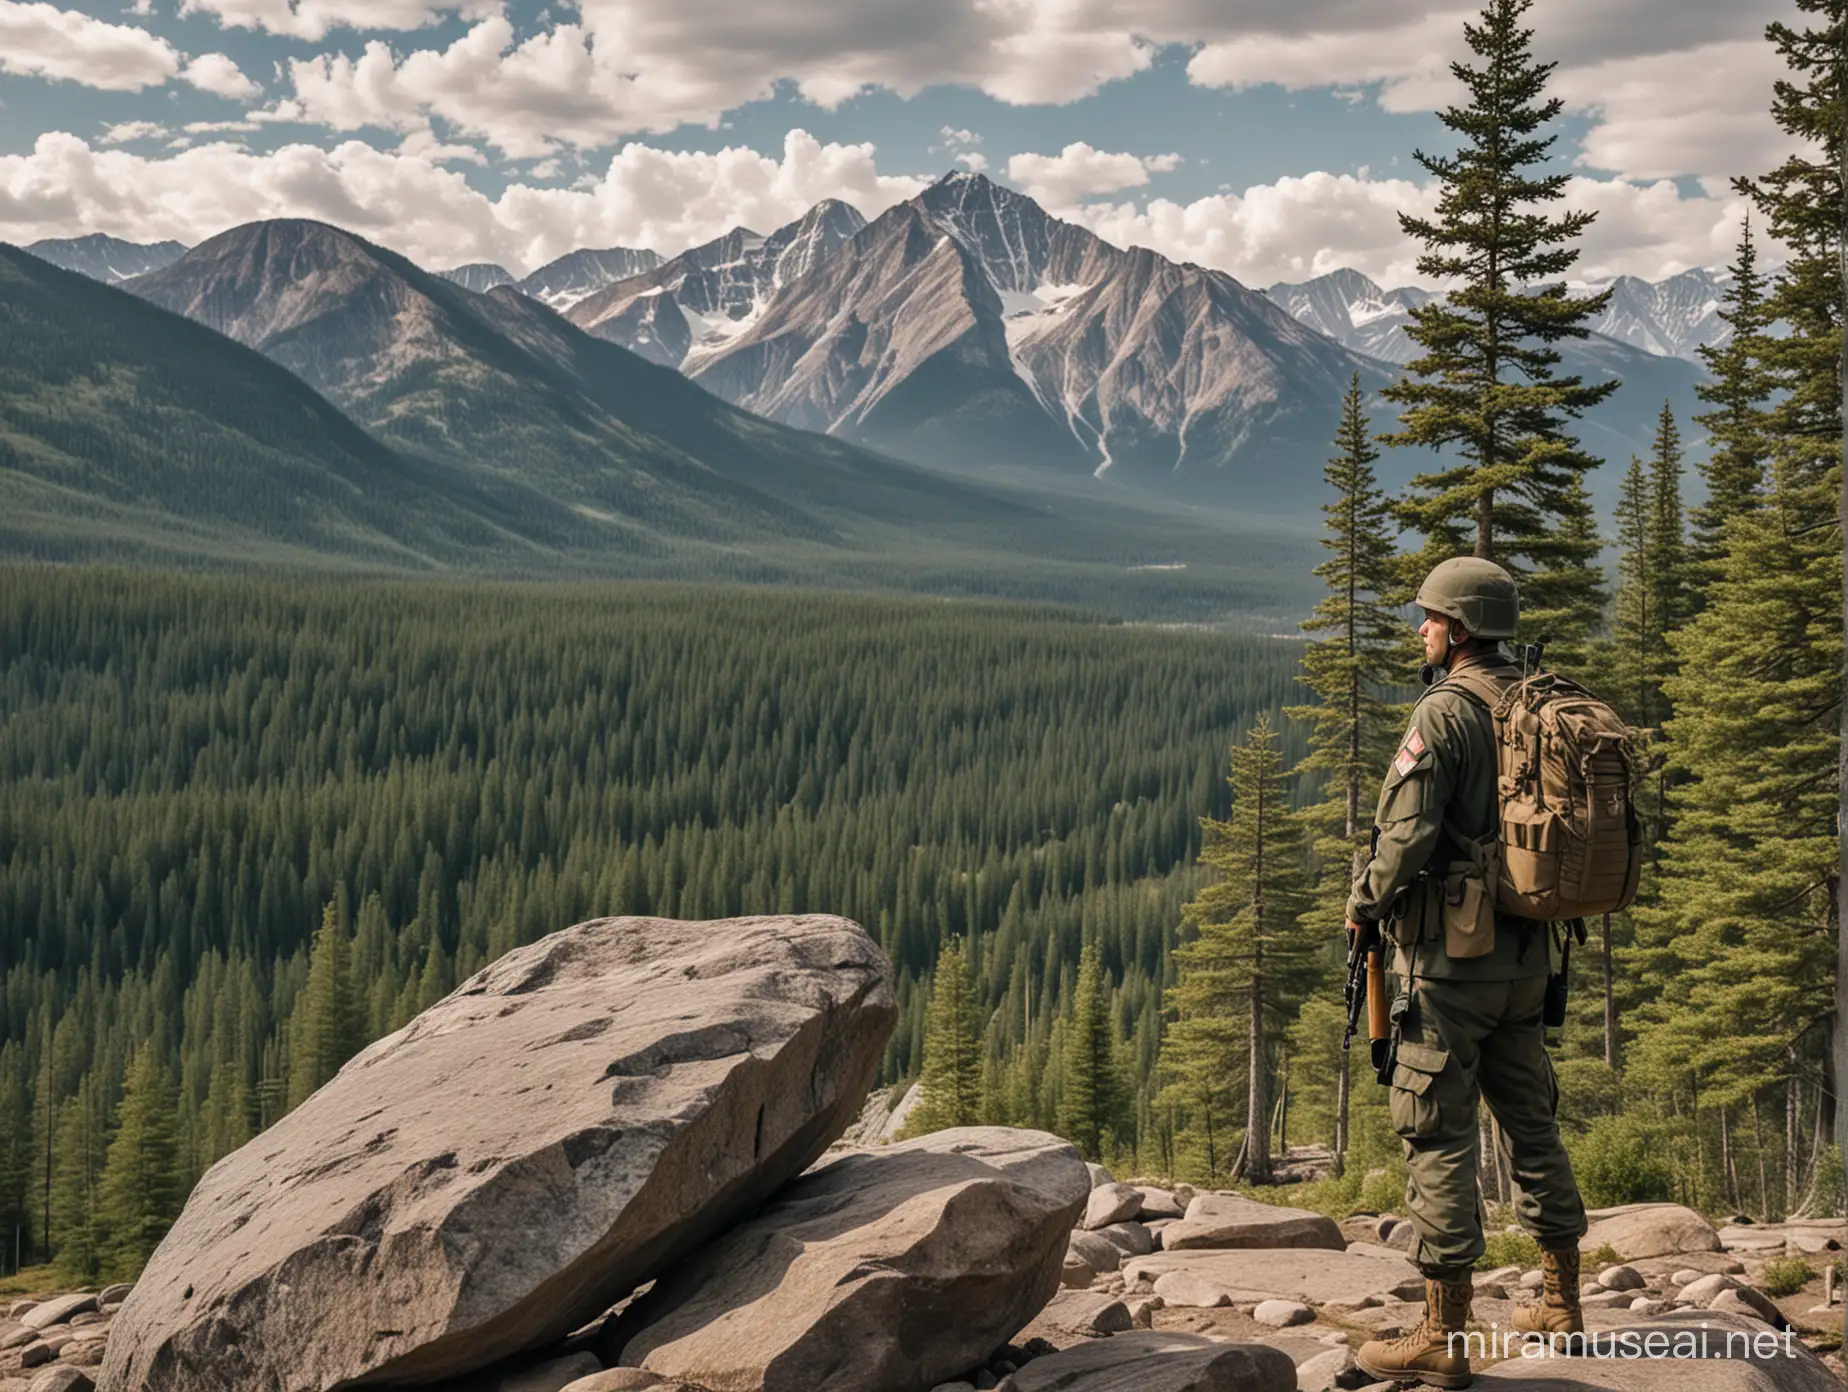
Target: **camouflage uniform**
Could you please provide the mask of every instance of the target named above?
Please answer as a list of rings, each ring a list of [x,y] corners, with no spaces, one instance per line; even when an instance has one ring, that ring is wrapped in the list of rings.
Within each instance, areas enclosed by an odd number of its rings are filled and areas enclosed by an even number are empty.
[[[1586,1228],[1585,1212],[1556,1124],[1557,1081],[1543,1042],[1542,1010],[1549,971],[1558,969],[1562,942],[1548,927],[1496,914],[1493,949],[1479,956],[1454,957],[1447,951],[1443,921],[1445,879],[1470,863],[1467,838],[1494,838],[1498,820],[1493,720],[1483,703],[1446,676],[1423,692],[1382,788],[1376,819],[1379,831],[1376,853],[1356,878],[1346,914],[1355,923],[1378,923],[1394,948],[1390,986],[1394,998],[1408,992],[1391,1084],[1390,1113],[1408,1162],[1407,1209],[1418,1237],[1412,1257],[1428,1277],[1469,1267],[1485,1251],[1478,1188],[1478,1093],[1497,1117],[1510,1150],[1518,1220],[1545,1246],[1573,1245]],[[1472,675],[1510,684],[1521,679],[1518,666],[1499,655],[1471,663]]]

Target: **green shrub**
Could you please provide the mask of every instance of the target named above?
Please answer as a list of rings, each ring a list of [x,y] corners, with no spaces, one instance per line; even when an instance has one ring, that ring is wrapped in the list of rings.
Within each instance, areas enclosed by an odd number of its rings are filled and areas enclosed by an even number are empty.
[[[1485,1271],[1516,1264],[1526,1270],[1537,1267],[1541,1259],[1541,1250],[1537,1241],[1528,1233],[1519,1231],[1503,1231],[1485,1234],[1485,1251],[1475,1264],[1476,1269]]]
[[[1582,1269],[1594,1272],[1625,1261],[1625,1256],[1607,1242],[1590,1252],[1582,1255]]]
[[[1760,1285],[1772,1297],[1781,1297],[1795,1294],[1807,1284],[1813,1273],[1808,1263],[1801,1258],[1789,1257],[1771,1261],[1766,1265]]]
[[[1608,1116],[1596,1118],[1583,1136],[1568,1142],[1572,1163],[1587,1208],[1609,1207],[1632,1203],[1669,1201],[1673,1196],[1674,1180],[1671,1151],[1661,1123],[1628,1116]]]
[[[1381,1213],[1396,1211],[1404,1207],[1407,1173],[1402,1162],[1387,1166],[1384,1170],[1364,1178],[1360,1185],[1353,1211]]]

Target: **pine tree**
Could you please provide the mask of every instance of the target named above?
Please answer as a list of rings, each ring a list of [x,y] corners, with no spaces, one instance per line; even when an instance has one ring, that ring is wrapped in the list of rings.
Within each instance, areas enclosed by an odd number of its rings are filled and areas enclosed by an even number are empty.
[[[349,938],[333,903],[324,908],[321,926],[314,936],[310,951],[308,978],[290,1021],[289,1107],[292,1111],[329,1080],[362,1045],[360,1011],[351,975]]]
[[[1791,250],[1791,259],[1765,306],[1767,316],[1788,326],[1787,337],[1765,339],[1760,353],[1775,399],[1768,418],[1772,443],[1768,537],[1728,538],[1728,564],[1764,546],[1763,562],[1783,565],[1788,587],[1769,629],[1790,636],[1801,622],[1820,643],[1822,652],[1794,659],[1784,675],[1803,706],[1774,708],[1770,714],[1796,720],[1792,742],[1797,751],[1828,760],[1832,862],[1820,872],[1820,901],[1806,893],[1803,900],[1834,941],[1837,965],[1848,959],[1848,920],[1840,903],[1848,875],[1848,738],[1848,701],[1843,700],[1842,636],[1848,610],[1841,555],[1848,521],[1848,475],[1843,471],[1845,392],[1848,387],[1848,75],[1848,0],[1794,0],[1812,27],[1772,23],[1765,31],[1789,70],[1774,88],[1772,118],[1801,148],[1763,178],[1734,181],[1767,219],[1769,233]],[[1848,1075],[1848,970],[1835,972],[1827,1097],[1839,1097]],[[1820,858],[1825,827],[1803,819],[1786,825],[1784,838]],[[1841,1154],[1848,1157],[1848,1107],[1835,1106],[1832,1129]],[[1823,620],[1816,610],[1833,585],[1833,617]],[[1814,722],[1833,722],[1832,739],[1823,740],[1814,732]],[[1814,669],[1825,653],[1835,659],[1827,671]],[[1812,866],[1811,854],[1797,854],[1797,863]]]
[[[1650,465],[1650,534],[1657,599],[1655,607],[1661,632],[1665,635],[1681,627],[1691,617],[1693,588],[1683,495],[1684,455],[1679,426],[1666,400],[1660,414]],[[1662,647],[1664,662],[1668,660],[1667,648]]]
[[[1122,1135],[1129,1103],[1121,1073],[1122,1058],[1110,1007],[1110,985],[1097,944],[1093,941],[1084,948],[1065,1026],[1059,1076],[1058,1132],[1076,1145],[1088,1160],[1101,1161]]]
[[[1303,813],[1320,869],[1312,915],[1322,929],[1341,922],[1351,881],[1366,848],[1364,789],[1390,757],[1400,719],[1383,693],[1392,686],[1409,684],[1416,646],[1401,613],[1391,507],[1373,471],[1379,455],[1368,433],[1358,373],[1344,398],[1336,453],[1325,465],[1324,478],[1336,497],[1322,508],[1326,519],[1323,547],[1331,557],[1314,571],[1329,591],[1301,629],[1328,635],[1308,645],[1299,679],[1316,693],[1318,704],[1287,709],[1288,717],[1310,722],[1309,753],[1298,768],[1324,775],[1324,796]],[[1346,1055],[1339,1057],[1332,1144],[1338,1174],[1344,1161],[1348,1094]]]
[[[1461,283],[1449,296],[1413,310],[1408,335],[1423,351],[1384,396],[1401,406],[1401,429],[1386,444],[1455,450],[1461,462],[1413,478],[1414,495],[1399,506],[1401,522],[1427,539],[1409,566],[1420,573],[1462,550],[1497,561],[1523,577],[1524,628],[1563,644],[1589,635],[1603,609],[1597,534],[1582,476],[1599,463],[1568,434],[1569,421],[1610,395],[1617,383],[1588,385],[1576,376],[1556,376],[1559,340],[1585,338],[1588,320],[1603,310],[1610,293],[1572,298],[1558,280],[1578,259],[1574,242],[1596,217],[1587,211],[1547,217],[1543,206],[1564,196],[1568,174],[1538,174],[1557,137],[1538,133],[1562,111],[1562,101],[1543,96],[1553,65],[1533,61],[1530,32],[1519,25],[1532,0],[1490,0],[1465,36],[1477,63],[1452,65],[1469,94],[1468,104],[1440,112],[1440,120],[1464,142],[1456,157],[1414,155],[1442,190],[1435,220],[1401,214],[1401,228],[1424,245],[1417,269],[1434,280]]]
[[[1704,590],[1718,577],[1727,521],[1759,505],[1768,450],[1765,406],[1769,396],[1768,378],[1760,360],[1769,323],[1765,310],[1765,289],[1748,216],[1744,222],[1721,317],[1732,333],[1723,345],[1703,345],[1698,350],[1714,381],[1697,386],[1697,395],[1715,409],[1694,418],[1710,434],[1710,449],[1700,468],[1707,487],[1708,499],[1694,510],[1690,560],[1694,567],[1695,607],[1704,601]]]
[[[951,1128],[974,1125],[982,1122],[985,1023],[962,940],[952,939],[938,959],[925,1029],[920,1099],[904,1131],[909,1137]]]
[[[1273,1039],[1266,1013],[1286,1015],[1328,977],[1327,937],[1303,926],[1307,897],[1302,826],[1290,810],[1276,734],[1261,716],[1244,741],[1232,750],[1230,779],[1232,802],[1229,820],[1202,819],[1206,837],[1199,860],[1218,874],[1185,908],[1185,920],[1196,932],[1195,940],[1174,954],[1181,973],[1173,996],[1180,1015],[1173,1030],[1175,1072],[1183,1078],[1213,1064],[1212,1045],[1231,1043],[1224,1024],[1230,1018],[1242,1025],[1246,1100],[1243,1154],[1232,1170],[1255,1182],[1269,1182],[1271,1170],[1269,1149]],[[1216,1059],[1222,1074],[1232,1072],[1235,1056]]]
[[[136,1054],[118,1111],[116,1134],[109,1147],[100,1185],[100,1207],[109,1242],[106,1273],[123,1280],[133,1280],[179,1214],[185,1195],[175,1132],[173,1085],[153,1046],[144,1045]]]
[[[1645,466],[1640,458],[1633,455],[1622,485],[1616,515],[1616,540],[1619,549],[1612,630],[1609,645],[1609,697],[1629,724],[1646,729],[1655,726],[1657,692],[1654,676],[1661,664],[1655,647],[1661,639],[1652,545],[1654,507]]]
[[[56,1160],[51,1197],[53,1228],[60,1235],[55,1264],[60,1282],[77,1288],[95,1283],[105,1263],[105,1217],[99,1202],[99,1186],[106,1154],[107,1124],[93,1075],[85,1074],[76,1094],[65,1100],[59,1110],[55,1141]]]
[[[15,1271],[27,1247],[23,1236],[32,1227],[31,1206],[33,1166],[31,1097],[27,1086],[25,1052],[18,1043],[0,1043],[0,1273]]]

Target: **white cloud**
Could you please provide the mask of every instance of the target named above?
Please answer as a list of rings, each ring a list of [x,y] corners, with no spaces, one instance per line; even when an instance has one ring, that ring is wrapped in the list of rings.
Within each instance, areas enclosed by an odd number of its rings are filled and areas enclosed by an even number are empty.
[[[222,121],[199,121],[187,123],[183,128],[186,133],[193,135],[224,133],[249,133],[260,129],[259,123],[248,120],[224,120]]]
[[[97,148],[71,134],[47,133],[29,154],[0,156],[0,240],[20,242],[101,230],[142,242],[171,238],[194,244],[242,222],[277,217],[317,217],[387,244],[427,266],[491,261],[528,270],[580,246],[643,245],[670,254],[744,224],[765,231],[796,218],[824,197],[839,197],[872,216],[920,190],[923,180],[878,174],[872,145],[822,144],[803,131],[791,131],[779,158],[744,149],[684,154],[631,143],[613,156],[604,173],[571,190],[514,184],[492,200],[426,154],[385,152],[356,140],[325,150],[300,144],[257,155],[235,145],[206,143],[162,159]]]
[[[1416,272],[1417,246],[1401,235],[1399,213],[1429,215],[1435,207],[1435,191],[1405,180],[1369,179],[1321,172],[1182,204],[1157,198],[1148,204],[1087,205],[1064,214],[1120,245],[1145,245],[1173,259],[1226,270],[1252,286],[1301,281],[1346,266],[1360,271],[1385,287],[1433,283]],[[1581,259],[1570,274],[1577,280],[1601,280],[1632,273],[1652,280],[1695,265],[1718,266],[1730,259],[1744,207],[1740,199],[1683,196],[1671,181],[1642,185],[1574,177],[1556,209],[1595,211],[1598,218],[1580,241]]]
[[[973,173],[983,173],[989,168],[989,162],[987,157],[979,152],[971,150],[966,150],[954,156],[954,162]]]
[[[310,40],[322,39],[331,29],[343,27],[368,30],[413,30],[433,23],[451,12],[472,18],[489,16],[500,9],[499,0],[181,0],[180,14],[202,13],[213,15],[226,27],[253,28]]]
[[[1010,157],[1007,166],[1008,177],[1022,186],[1024,192],[1053,208],[1066,208],[1087,197],[1148,185],[1151,172],[1168,172],[1180,166],[1180,156],[1171,154],[1148,156],[1100,151],[1083,141],[1068,144],[1057,156],[1023,152]]]
[[[167,135],[166,128],[154,122],[142,121],[131,121],[112,125],[102,134],[101,143],[110,146],[146,140]]]
[[[250,101],[261,95],[262,88],[243,73],[232,59],[221,53],[208,53],[192,59],[183,72],[184,81],[201,90],[228,99]]]
[[[89,87],[117,91],[138,91],[164,83],[180,73],[181,57],[171,45],[137,26],[108,23],[46,3],[20,3],[16,0],[0,0],[0,72],[75,82]]]

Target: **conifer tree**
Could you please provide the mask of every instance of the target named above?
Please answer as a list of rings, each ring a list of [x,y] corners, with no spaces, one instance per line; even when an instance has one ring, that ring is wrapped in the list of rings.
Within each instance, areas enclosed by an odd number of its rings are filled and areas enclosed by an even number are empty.
[[[55,1143],[56,1157],[51,1196],[53,1229],[60,1235],[55,1265],[60,1281],[75,1288],[94,1284],[105,1264],[105,1217],[99,1202],[99,1186],[106,1154],[107,1124],[93,1075],[85,1074],[76,1093],[64,1101],[59,1110]]]
[[[1463,142],[1456,156],[1414,155],[1441,188],[1435,219],[1400,215],[1402,229],[1425,247],[1417,263],[1420,274],[1460,288],[1413,311],[1408,335],[1423,351],[1384,395],[1401,407],[1401,429],[1385,443],[1454,451],[1460,462],[1418,476],[1400,510],[1401,522],[1427,539],[1408,566],[1419,573],[1463,550],[1497,561],[1523,577],[1524,629],[1565,643],[1590,633],[1603,609],[1597,532],[1582,477],[1599,463],[1570,435],[1569,422],[1610,395],[1617,385],[1557,375],[1560,340],[1582,338],[1610,295],[1569,296],[1560,280],[1579,256],[1574,243],[1596,216],[1586,211],[1548,217],[1544,206],[1564,196],[1568,175],[1539,172],[1557,137],[1539,134],[1562,110],[1561,100],[1543,96],[1554,64],[1537,63],[1531,52],[1532,32],[1519,25],[1532,0],[1488,0],[1477,23],[1464,26],[1474,63],[1456,63],[1451,70],[1469,92],[1466,104],[1440,112],[1440,120]]]
[[[31,1100],[27,1084],[24,1048],[15,1042],[0,1043],[0,1272],[13,1272],[22,1261],[26,1248],[25,1236],[31,1225],[31,1199],[33,1170]]]
[[[1619,549],[1612,630],[1609,645],[1609,697],[1630,725],[1646,729],[1653,728],[1657,712],[1655,675],[1661,664],[1656,648],[1663,636],[1658,614],[1652,542],[1654,508],[1643,460],[1633,454],[1622,485],[1616,515],[1616,540]]]
[[[1366,848],[1366,790],[1389,760],[1400,720],[1384,694],[1391,686],[1409,684],[1416,649],[1400,609],[1391,505],[1379,485],[1374,467],[1380,455],[1368,432],[1359,377],[1356,373],[1344,398],[1335,454],[1325,463],[1324,478],[1335,499],[1324,504],[1326,560],[1314,571],[1329,591],[1301,629],[1325,635],[1306,648],[1300,680],[1315,692],[1319,704],[1287,709],[1288,717],[1310,722],[1309,754],[1297,767],[1324,775],[1323,798],[1302,813],[1320,869],[1310,931],[1329,931],[1329,943],[1338,943],[1347,892]],[[1348,1087],[1346,1054],[1339,1055],[1332,1151],[1339,1174],[1345,1152]]]
[[[984,1069],[984,1020],[962,939],[956,937],[943,949],[937,964],[925,1027],[920,1098],[904,1131],[910,1137],[950,1128],[974,1125],[982,1121]]]
[[[1178,1049],[1177,1070],[1206,1066],[1209,1042],[1226,1039],[1223,1021],[1236,1018],[1242,1027],[1246,1094],[1244,1150],[1233,1171],[1261,1184],[1271,1178],[1269,1147],[1273,1034],[1266,1014],[1285,1016],[1328,976],[1327,936],[1304,927],[1307,892],[1302,826],[1290,810],[1276,734],[1265,717],[1260,717],[1244,741],[1232,750],[1230,779],[1232,802],[1229,820],[1202,819],[1206,837],[1199,860],[1218,874],[1185,908],[1185,921],[1196,930],[1195,941],[1175,954],[1181,972],[1174,996],[1181,1015],[1171,1035]],[[1232,1058],[1220,1056],[1218,1066],[1227,1073],[1235,1066]]]
[[[1680,628],[1692,614],[1692,584],[1683,494],[1684,452],[1679,427],[1669,402],[1665,401],[1661,411],[1650,464],[1651,515],[1650,526],[1659,626],[1664,635]],[[1666,662],[1668,649],[1661,649]]]
[[[1848,387],[1848,76],[1848,0],[1794,0],[1806,27],[1773,22],[1765,31],[1789,70],[1773,89],[1772,117],[1800,149],[1764,177],[1734,181],[1767,219],[1769,233],[1791,250],[1791,258],[1764,308],[1768,317],[1789,327],[1787,336],[1763,340],[1761,357],[1775,397],[1768,421],[1773,443],[1768,509],[1776,518],[1785,551],[1774,543],[1765,560],[1790,564],[1783,617],[1809,616],[1832,584],[1834,617],[1825,623],[1819,657],[1833,656],[1832,669],[1815,672],[1802,715],[1834,723],[1833,742],[1798,739],[1804,753],[1828,758],[1835,804],[1833,862],[1822,875],[1826,920],[1837,949],[1827,1097],[1839,1097],[1848,1077],[1848,921],[1841,905],[1844,879],[1848,879],[1848,808],[1848,701],[1843,700],[1842,634],[1848,611],[1841,556],[1848,519],[1848,475],[1843,474],[1844,389]],[[1837,1146],[1848,1157],[1848,1107],[1836,1106],[1832,1121]],[[1802,842],[1820,852],[1817,823],[1804,822]],[[1731,544],[1728,552],[1754,550],[1753,538]]]
[[[1695,608],[1704,602],[1704,591],[1718,576],[1727,520],[1759,505],[1768,453],[1766,411],[1769,387],[1761,358],[1768,321],[1765,311],[1765,288],[1748,215],[1744,221],[1724,305],[1718,315],[1731,329],[1731,337],[1721,345],[1702,345],[1698,351],[1714,380],[1697,386],[1698,397],[1715,409],[1694,418],[1710,435],[1710,449],[1700,468],[1707,487],[1707,500],[1692,511],[1693,537],[1690,548]]]
[[[177,1217],[185,1197],[174,1125],[174,1095],[171,1081],[153,1046],[144,1044],[134,1058],[118,1110],[116,1134],[109,1147],[100,1185],[100,1206],[109,1244],[106,1272],[122,1280],[133,1280]]]
[[[1121,1052],[1110,1007],[1110,985],[1097,944],[1093,941],[1084,947],[1065,1025],[1059,1075],[1058,1132],[1076,1145],[1088,1160],[1101,1161],[1123,1132],[1129,1101],[1121,1074]]]
[[[311,943],[307,982],[290,1020],[289,1106],[292,1111],[329,1080],[362,1045],[360,1012],[350,968],[350,941],[332,902],[324,907],[322,922]]]

